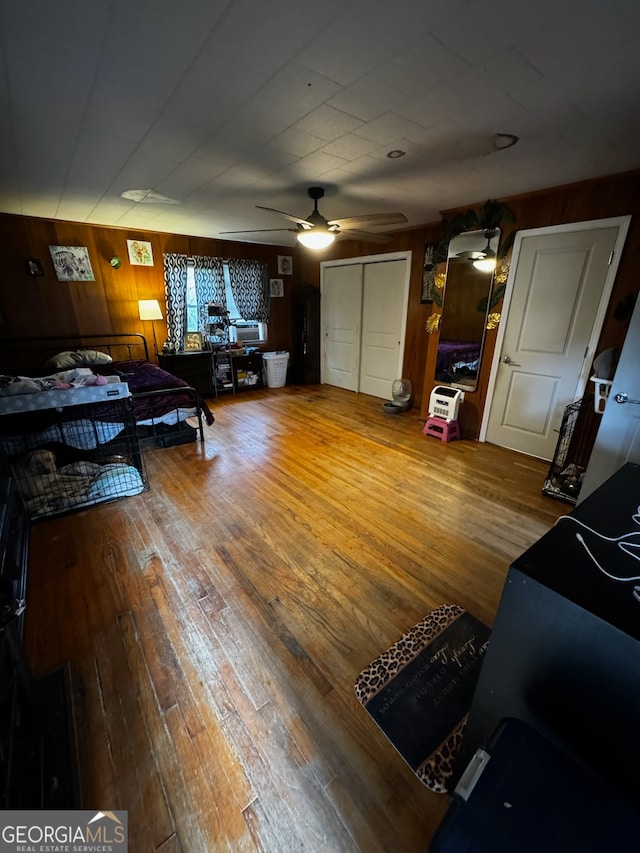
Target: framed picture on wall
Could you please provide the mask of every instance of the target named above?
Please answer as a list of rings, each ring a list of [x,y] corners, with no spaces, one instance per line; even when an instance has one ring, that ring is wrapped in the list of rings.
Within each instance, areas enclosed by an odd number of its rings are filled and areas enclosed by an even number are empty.
[[[31,258],[26,260],[26,266],[28,274],[32,276],[43,276],[43,270],[42,265],[39,259]]]
[[[435,286],[434,279],[436,268],[434,261],[434,245],[426,244],[424,252],[422,285],[420,304],[432,304],[434,301],[434,290]]]
[[[293,275],[293,258],[290,256],[277,256],[278,275]]]
[[[203,335],[199,332],[187,332],[184,339],[184,351],[201,351],[203,346]]]
[[[277,297],[284,297],[284,286],[283,279],[277,278],[275,279],[270,279],[270,295],[272,298]]]
[[[150,242],[137,240],[127,240],[127,245],[129,260],[132,265],[150,266],[154,266],[153,259],[152,246]]]
[[[49,248],[58,281],[94,281],[95,277],[92,268],[87,247],[65,246],[50,246]]]

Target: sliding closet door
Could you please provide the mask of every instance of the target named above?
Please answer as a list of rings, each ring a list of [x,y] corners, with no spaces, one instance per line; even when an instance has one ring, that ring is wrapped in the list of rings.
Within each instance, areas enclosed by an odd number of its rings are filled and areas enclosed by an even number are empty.
[[[353,391],[359,391],[360,351],[362,305],[362,287],[363,265],[358,263],[325,267],[323,272],[321,302],[322,352],[322,382]]]
[[[402,360],[407,301],[406,292],[408,261],[404,259],[364,264],[364,290],[362,322],[360,377],[359,390],[363,393],[382,398],[390,399],[392,395],[392,384],[395,379],[401,378]]]

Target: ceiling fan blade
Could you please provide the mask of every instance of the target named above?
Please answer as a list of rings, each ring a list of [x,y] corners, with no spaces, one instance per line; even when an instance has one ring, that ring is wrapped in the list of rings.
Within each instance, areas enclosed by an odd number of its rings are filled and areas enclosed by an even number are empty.
[[[367,214],[339,219],[330,220],[329,225],[337,224],[342,228],[358,227],[362,225],[368,226],[400,224],[405,223],[408,221],[405,215],[399,212],[391,212],[389,213]]]
[[[312,227],[312,223],[311,223],[306,220],[287,213],[273,208],[256,205],[257,208],[271,212],[273,212],[283,216],[296,223],[303,226]]]
[[[284,228],[268,229],[248,229],[237,231],[229,231],[219,232],[220,235],[242,234],[247,233],[261,233],[281,231],[290,231],[294,233],[298,233],[297,229],[282,227]]]
[[[392,238],[385,235],[350,228],[345,230],[341,230],[338,235],[338,238],[345,239],[349,239],[362,240],[368,242],[389,243]]]

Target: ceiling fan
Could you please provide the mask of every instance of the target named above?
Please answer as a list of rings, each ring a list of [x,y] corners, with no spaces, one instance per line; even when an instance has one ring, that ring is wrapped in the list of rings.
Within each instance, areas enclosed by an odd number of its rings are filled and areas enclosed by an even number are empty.
[[[260,209],[276,213],[285,217],[296,224],[297,228],[253,229],[242,231],[221,232],[221,234],[260,233],[286,230],[296,233],[298,241],[307,248],[321,249],[331,244],[337,236],[347,239],[359,239],[376,242],[388,242],[391,238],[381,234],[360,230],[361,225],[367,226],[401,224],[408,221],[404,214],[397,212],[364,215],[331,220],[326,220],[318,210],[318,200],[324,197],[325,191],[321,186],[308,187],[307,194],[314,202],[314,210],[306,219],[272,208],[256,205]]]

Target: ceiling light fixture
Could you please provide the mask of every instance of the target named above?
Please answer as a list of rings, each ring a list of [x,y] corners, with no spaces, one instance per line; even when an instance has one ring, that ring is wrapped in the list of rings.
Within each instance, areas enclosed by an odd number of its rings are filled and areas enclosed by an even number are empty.
[[[175,205],[182,204],[179,200],[171,198],[156,192],[151,189],[132,189],[121,192],[121,197],[129,201],[146,204],[170,204]]]
[[[333,243],[335,239],[335,234],[326,229],[315,227],[312,229],[307,229],[300,231],[297,235],[297,241],[307,248],[312,249],[319,250],[327,247]]]

